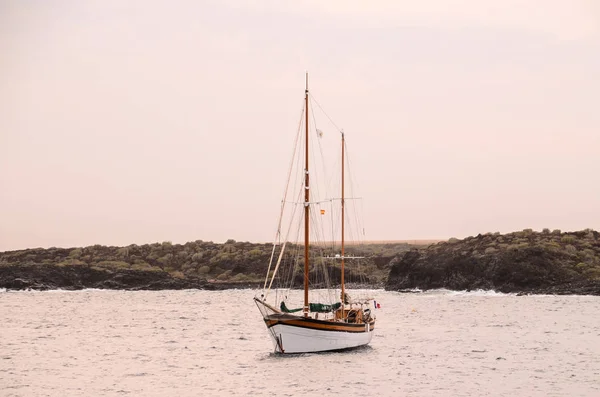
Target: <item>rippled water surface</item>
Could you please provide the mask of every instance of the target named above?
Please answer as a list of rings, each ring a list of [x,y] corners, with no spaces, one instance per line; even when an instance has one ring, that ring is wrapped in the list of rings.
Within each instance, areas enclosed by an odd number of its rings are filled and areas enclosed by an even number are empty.
[[[377,331],[370,346],[350,352],[279,356],[271,354],[272,346],[263,322],[252,300],[255,291],[241,290],[216,292],[194,291],[126,292],[89,290],[76,292],[0,292],[0,396],[103,396],[107,395],[172,396],[297,396],[301,395],[398,396],[600,396],[600,297],[556,296],[517,296],[488,293],[456,293],[444,291],[416,294],[402,294],[380,291],[373,293],[383,305],[377,312]]]

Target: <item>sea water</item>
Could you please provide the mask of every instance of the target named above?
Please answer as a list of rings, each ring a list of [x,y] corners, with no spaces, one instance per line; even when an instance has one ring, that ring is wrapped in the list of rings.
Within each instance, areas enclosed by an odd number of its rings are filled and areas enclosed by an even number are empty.
[[[519,296],[480,291],[468,292],[437,291],[404,294],[378,290],[365,292],[376,298],[382,307],[373,311],[377,317],[376,332],[370,345],[353,351],[285,356],[275,354],[264,324],[252,299],[256,291],[249,290],[209,291],[85,291],[0,292],[0,396],[317,396],[600,396],[600,296]]]

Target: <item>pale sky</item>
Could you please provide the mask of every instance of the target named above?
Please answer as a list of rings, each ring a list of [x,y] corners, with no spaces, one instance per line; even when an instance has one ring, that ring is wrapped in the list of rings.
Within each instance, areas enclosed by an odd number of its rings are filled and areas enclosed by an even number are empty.
[[[305,71],[310,73],[312,92],[336,123],[345,130],[353,155],[353,166],[364,200],[367,240],[459,238],[487,232],[550,228],[566,230],[600,229],[600,0],[564,0],[280,1],[106,1],[0,1],[0,251],[35,247],[140,244],[166,240],[178,243],[195,240],[268,242],[273,237],[288,163],[302,103]]]

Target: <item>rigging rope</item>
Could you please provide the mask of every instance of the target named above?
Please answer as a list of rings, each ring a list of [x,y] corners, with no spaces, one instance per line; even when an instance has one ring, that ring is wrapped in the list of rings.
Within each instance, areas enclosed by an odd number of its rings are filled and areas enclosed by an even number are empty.
[[[265,289],[268,278],[269,273],[271,268],[276,246],[277,246],[277,240],[281,238],[281,225],[285,208],[285,204],[286,200],[292,172],[293,168],[294,158],[296,154],[296,150],[299,139],[301,135],[301,121],[297,131],[293,152],[288,171],[288,175],[284,191],[283,199],[281,203],[281,207],[280,212],[276,234],[274,239],[274,243],[270,258],[269,263],[267,274],[263,287],[263,291]],[[301,113],[300,120],[301,120],[305,110],[303,105]]]
[[[341,165],[341,151],[337,150],[338,156],[332,167],[325,161],[324,150],[327,141],[319,138],[309,140],[312,166],[310,170],[311,190],[311,200],[309,207],[311,246],[311,278],[308,283],[313,287],[326,287],[330,302],[337,302],[338,292],[330,289],[332,281],[329,272],[339,267],[324,259],[326,249],[335,252],[336,238],[340,231],[341,223],[341,207],[333,204],[340,198],[329,198],[328,191],[337,191],[334,187],[341,183],[341,166],[345,166],[348,177],[347,186],[353,199],[356,182],[352,173],[348,144],[344,140],[345,164]],[[306,148],[301,136],[306,126],[305,116],[306,108],[303,104],[292,157],[288,171],[288,175],[281,207],[276,236],[263,289],[267,295],[275,284],[288,289],[292,289],[301,272],[301,261],[304,255],[303,226],[303,212],[298,209],[303,208],[304,180],[305,176],[302,153]],[[344,210],[346,218],[346,245],[362,245],[360,229],[365,230],[359,218],[358,204],[346,197]],[[314,103],[339,132],[344,133],[324,110],[314,96],[310,92],[311,128],[319,133]],[[364,281],[365,276],[358,270],[364,263],[356,257],[347,273],[348,279]],[[287,201],[288,194],[292,196],[295,190],[298,196],[295,202]],[[322,206],[327,207],[328,217],[318,215]],[[289,217],[290,222],[286,232],[282,230],[282,223]],[[321,295],[325,292],[312,288],[311,294]],[[352,255],[353,248],[348,247],[347,257]],[[293,203],[292,208],[285,208],[287,203]],[[274,271],[269,278],[272,267]],[[327,168],[333,171],[330,175]],[[328,234],[331,227],[331,238]],[[330,226],[328,220],[329,216],[331,220]],[[319,200],[322,196],[326,200]]]
[[[338,131],[338,132],[342,133],[342,131],[329,116],[324,110],[318,102],[312,93],[311,92],[311,96],[319,108],[323,113],[329,120],[332,124]]]

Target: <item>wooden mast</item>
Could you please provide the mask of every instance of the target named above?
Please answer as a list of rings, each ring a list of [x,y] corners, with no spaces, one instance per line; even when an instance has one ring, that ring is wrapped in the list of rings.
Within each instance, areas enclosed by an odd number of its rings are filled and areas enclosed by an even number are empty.
[[[308,73],[306,73],[305,104],[305,190],[304,215],[305,219],[304,230],[305,234],[304,239],[304,304],[303,311],[305,317],[308,317],[309,311],[308,286],[309,276],[309,201],[310,197],[309,190],[309,140],[308,91]]]
[[[342,169],[341,184],[341,295],[342,309],[345,305],[345,290],[344,279],[345,257],[345,251],[344,228],[345,224],[344,217],[345,196],[344,187],[344,162],[345,142],[344,131],[341,132],[342,138],[342,153],[341,160],[342,164],[341,171]]]

